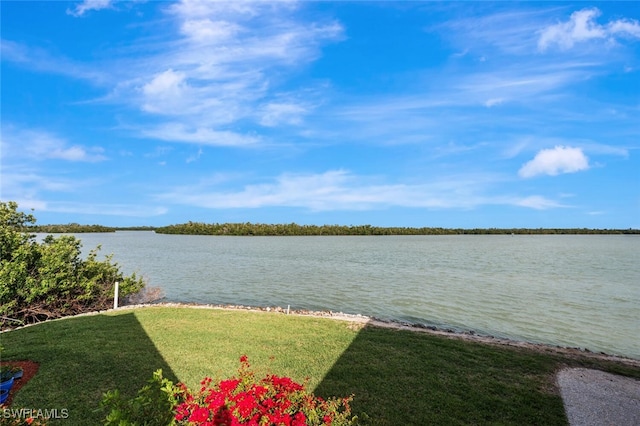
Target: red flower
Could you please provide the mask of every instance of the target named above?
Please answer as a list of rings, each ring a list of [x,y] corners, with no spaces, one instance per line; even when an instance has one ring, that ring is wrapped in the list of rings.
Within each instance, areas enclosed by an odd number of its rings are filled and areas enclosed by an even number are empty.
[[[200,392],[194,393],[186,389],[180,395],[182,403],[175,407],[175,418],[179,425],[202,426],[256,426],[268,424],[275,426],[305,426],[309,418],[321,419],[324,425],[338,424],[351,425],[349,403],[353,398],[332,398],[324,400],[306,391],[305,386],[289,378],[270,375],[258,380],[250,369],[247,356],[243,354],[240,358],[241,365],[238,371],[239,376],[213,384],[210,379],[203,380]]]
[[[210,394],[205,397],[204,402],[210,410],[216,410],[225,405],[226,401],[224,394],[221,393],[214,390],[210,390]]]
[[[291,424],[298,426],[305,426],[306,424],[306,417],[304,413],[300,412],[299,412],[297,413],[296,413],[293,419],[293,423]]]
[[[208,420],[209,415],[209,411],[207,408],[201,407],[195,407],[191,415],[188,420],[192,422],[200,423],[205,421]]]
[[[237,387],[240,382],[240,380],[236,379],[234,380],[225,380],[220,382],[218,386],[219,387],[221,392],[228,394],[234,391]]]
[[[250,395],[244,392],[239,394],[234,398],[234,402],[236,402],[236,406],[241,417],[249,417],[253,411],[258,405],[254,398]]]
[[[269,390],[267,387],[258,385],[253,388],[253,394],[257,401],[261,399],[267,394]]]

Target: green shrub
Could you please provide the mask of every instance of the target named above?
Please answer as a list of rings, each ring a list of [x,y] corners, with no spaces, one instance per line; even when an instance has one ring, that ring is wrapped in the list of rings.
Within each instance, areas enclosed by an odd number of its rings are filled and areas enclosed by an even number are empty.
[[[162,376],[162,370],[157,370],[145,386],[138,391],[136,397],[129,399],[122,396],[118,390],[110,391],[104,394],[101,404],[101,410],[108,410],[108,414],[105,419],[105,426],[162,426],[175,424],[173,410],[178,401],[181,390],[170,381]]]
[[[88,311],[107,309],[112,302],[114,294],[114,285],[117,280],[120,284],[120,295],[124,297],[140,292],[146,284],[134,274],[126,277],[121,273],[117,264],[112,262],[112,257],[108,256],[102,261],[96,260],[99,247],[91,251],[87,258],[83,259],[81,253],[81,242],[73,236],[65,235],[55,238],[49,234],[41,243],[36,242],[35,235],[28,233],[28,225],[36,222],[34,215],[19,212],[17,202],[0,202],[0,324],[2,328],[80,313]]]

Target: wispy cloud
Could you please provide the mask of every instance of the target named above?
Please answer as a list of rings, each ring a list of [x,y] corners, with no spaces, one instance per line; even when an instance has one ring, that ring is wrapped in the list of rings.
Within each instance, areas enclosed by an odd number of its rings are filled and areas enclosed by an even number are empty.
[[[301,87],[301,95],[280,91],[274,77],[302,67],[320,56],[320,45],[339,39],[343,31],[342,27],[334,21],[314,22],[297,17],[295,13],[297,6],[295,2],[216,2],[186,0],[166,6],[165,12],[179,30],[171,39],[160,43],[152,50],[160,53],[145,56],[139,64],[131,67],[131,73],[115,87],[107,101],[128,103],[151,118],[155,116],[172,117],[172,132],[165,133],[164,141],[176,136],[176,141],[200,143],[213,134],[216,139],[231,140],[232,126],[240,120],[266,127],[298,125],[314,103],[308,101],[309,87]],[[245,144],[249,138],[236,136],[234,142],[225,144]],[[154,136],[158,133],[152,127],[141,133]],[[305,95],[305,102],[297,101]]]
[[[19,164],[15,164],[3,157],[2,162],[2,167],[0,179],[0,198],[3,200],[12,200],[17,202],[22,208],[31,209],[36,209],[43,212],[46,208],[47,204],[44,198],[44,194],[51,195],[58,197],[62,194],[70,194],[87,184],[90,179],[86,179],[80,182],[65,175],[64,173],[42,170],[31,162]]]
[[[44,130],[23,128],[3,122],[0,149],[2,166],[0,180],[0,197],[5,200],[14,200],[24,208],[33,208],[39,211],[47,211],[49,205],[45,198],[70,196],[89,188],[95,188],[97,179],[88,176],[80,180],[74,177],[72,170],[74,166],[83,163],[99,163],[107,159],[102,147],[90,147],[72,143],[56,134]],[[59,166],[65,164],[64,168]],[[53,168],[48,167],[53,164]]]
[[[112,80],[112,77],[100,67],[88,65],[78,61],[59,55],[55,55],[42,48],[32,46],[28,46],[18,42],[6,39],[0,39],[0,55],[3,61],[11,61],[27,68],[32,71],[62,75],[76,79],[85,80],[95,84],[104,84]]]
[[[109,55],[103,54],[100,66],[92,66],[57,55],[35,46],[27,46],[11,40],[2,40],[2,57],[34,71],[60,74],[89,81],[109,89],[107,94],[91,102],[126,105],[138,112],[128,126],[139,134],[155,137],[159,125],[153,121],[171,119],[173,131],[160,139],[169,140],[169,136],[177,136],[176,142],[201,143],[203,133],[216,133],[216,139],[232,140],[231,135],[236,133],[233,144],[245,145],[249,138],[236,135],[237,122],[268,128],[300,125],[306,115],[320,103],[311,98],[321,96],[321,91],[315,89],[323,84],[312,81],[300,87],[298,93],[280,87],[287,74],[301,69],[321,56],[321,46],[342,39],[344,30],[337,21],[328,19],[311,20],[298,13],[298,2],[228,2],[185,0],[160,6],[165,17],[149,24],[163,27],[161,32],[152,38],[143,38],[125,47],[113,47]],[[116,7],[116,2],[103,0],[78,3],[68,12],[80,17],[89,11]]]
[[[133,217],[139,218],[159,216],[167,213],[168,209],[164,207],[155,207],[146,205],[132,204],[116,204],[92,203],[70,202],[55,201],[53,202],[44,202],[44,204],[39,210],[56,213],[69,213],[77,215],[105,215],[110,216]]]
[[[494,106],[508,102],[527,103],[538,101],[548,94],[556,92],[576,82],[587,78],[597,73],[597,63],[564,63],[553,65],[540,64],[530,65],[522,70],[522,62],[486,72],[481,72],[459,77],[460,81],[454,86],[458,92],[454,98],[458,103],[466,103],[476,105]]]
[[[148,112],[164,114],[186,114],[190,112],[183,109],[187,100],[190,95],[191,88],[185,81],[186,77],[185,73],[179,72],[174,72],[171,68],[156,75],[149,82],[142,86],[141,91],[145,100],[141,108]]]
[[[572,13],[568,21],[558,23],[547,27],[540,31],[540,35],[538,41],[538,46],[539,50],[544,51],[552,47],[556,47],[562,50],[567,50],[572,48],[577,44],[583,43],[592,40],[605,40],[611,43],[621,38],[628,38],[640,39],[640,24],[637,20],[621,19],[610,21],[606,25],[599,24],[596,20],[601,14],[600,10],[596,8],[586,8]]]
[[[309,112],[309,106],[293,101],[273,101],[275,102],[270,102],[260,108],[259,112],[260,116],[259,123],[264,126],[269,127],[274,127],[283,124],[296,125],[301,124],[302,118]]]
[[[604,81],[630,59],[626,54],[605,55],[600,52],[584,52],[579,56],[561,55],[551,60],[537,50],[541,32],[548,24],[548,16],[567,12],[565,6],[495,12],[477,15],[471,13],[469,18],[456,19],[428,28],[429,32],[436,33],[465,54],[451,55],[442,66],[416,71],[413,75],[419,76],[406,92],[395,90],[393,94],[384,93],[365,95],[338,103],[327,114],[337,118],[330,126],[325,126],[328,140],[335,139],[338,134],[348,134],[350,139],[375,143],[409,143],[434,144],[434,150],[453,141],[476,146],[478,138],[503,152],[511,151],[513,156],[524,148],[518,141],[515,146],[508,146],[509,141],[520,140],[524,137],[533,137],[537,140],[550,139],[565,131],[567,124],[603,119],[602,110],[630,111],[627,104],[601,102],[580,89],[598,81]],[[619,115],[621,132],[634,132],[626,118]],[[503,136],[498,140],[491,135],[499,132],[520,137]],[[486,62],[478,62],[480,56],[487,56]],[[618,20],[631,25],[636,25],[630,20]]]
[[[156,194],[159,201],[213,209],[280,207],[302,208],[311,211],[351,211],[378,210],[393,207],[402,207],[426,209],[472,209],[486,205],[511,205],[537,209],[557,207],[562,205],[542,197],[516,197],[504,195],[492,195],[490,189],[495,178],[490,176],[466,175],[440,177],[436,180],[419,183],[386,183],[380,181],[381,177],[357,175],[345,170],[331,170],[323,173],[301,174],[285,173],[264,182],[245,185],[238,189],[231,189],[218,183],[204,182],[174,187],[168,192]]]
[[[108,159],[104,154],[104,149],[100,147],[88,147],[78,144],[70,144],[67,140],[47,131],[32,129],[22,129],[4,123],[3,127],[1,144],[2,146],[2,158],[9,157],[27,158],[38,161],[43,160],[60,160],[74,162],[99,162]]]
[[[203,153],[203,152],[202,148],[199,148],[197,152],[198,153],[193,154],[186,159],[186,163],[191,163],[199,160],[201,157]]]
[[[77,17],[83,16],[87,11],[94,10],[99,10],[104,9],[111,8],[114,1],[112,0],[85,0],[80,3],[77,3],[73,9],[67,9],[67,14]]]
[[[505,99],[503,98],[490,98],[485,102],[485,106],[489,108],[499,105],[505,102]]]
[[[153,206],[133,203],[114,203],[102,202],[102,197],[98,196],[100,201],[91,200],[83,201],[65,201],[66,198],[75,198],[74,194],[85,193],[94,194],[109,191],[101,186],[106,182],[104,177],[93,178],[89,177],[79,180],[74,173],[59,169],[53,170],[44,169],[33,163],[24,163],[20,164],[8,163],[3,158],[0,183],[0,199],[16,201],[24,209],[34,209],[39,212],[66,213],[77,215],[103,215],[129,217],[152,217],[167,213],[167,208],[157,205]]]
[[[13,165],[4,163],[2,173],[2,190],[4,199],[13,199],[13,197],[28,198],[32,197],[41,191],[54,192],[68,192],[72,191],[80,185],[72,179],[65,177],[46,175],[40,171],[30,166],[20,165]]]
[[[570,103],[575,102],[574,95],[570,88],[577,83],[593,78],[601,72],[597,63],[583,61],[558,64],[523,64],[518,62],[467,73],[450,73],[446,75],[428,75],[431,82],[427,87],[414,87],[411,94],[401,93],[363,96],[337,106],[326,113],[337,120],[330,126],[326,126],[325,132],[340,130],[342,135],[348,134],[351,139],[387,144],[424,143],[449,144],[453,138],[464,137],[468,144],[477,145],[479,136],[485,140],[491,136],[470,135],[478,129],[502,129],[509,133],[534,132],[547,132],[572,109]],[[555,116],[549,116],[549,107],[555,108]],[[339,136],[329,134],[328,139],[334,139]],[[546,123],[544,128],[540,127],[540,122]]]
[[[545,210],[553,208],[563,208],[568,206],[542,196],[535,195],[520,199],[515,202],[516,205],[523,207],[531,208],[537,210]]]
[[[140,130],[140,136],[170,142],[193,143],[202,145],[246,147],[257,144],[262,139],[258,136],[249,134],[244,134],[223,130],[217,130],[206,127],[190,127],[179,122],[174,122],[154,127],[147,127]]]
[[[360,99],[361,103],[352,103],[338,110],[341,115],[355,119],[368,116],[379,117],[391,116],[429,110],[443,111],[449,108],[472,107],[492,107],[514,102],[534,107],[547,100],[549,96],[561,93],[576,83],[587,80],[602,74],[602,62],[594,60],[568,60],[552,63],[523,60],[509,61],[506,57],[503,62],[477,68],[463,73],[455,72],[432,73],[428,70],[424,70],[424,79],[429,81],[428,85],[412,87],[412,94],[397,93],[391,96],[385,95]]]
[[[557,146],[551,149],[544,149],[538,152],[534,158],[522,166],[518,173],[522,178],[529,178],[541,175],[548,175],[553,176],[566,173],[572,173],[589,169],[589,161],[581,148]]]
[[[534,49],[537,37],[536,33],[539,29],[539,24],[543,18],[554,10],[551,8],[500,11],[483,14],[466,14],[471,16],[447,21],[435,27],[428,28],[427,31],[436,31],[448,40],[455,46],[463,50],[463,54],[454,55],[455,59],[471,55],[481,62],[487,59],[484,55],[488,55],[492,59],[498,54],[524,55],[528,54]],[[468,8],[472,6],[466,5],[462,7]]]

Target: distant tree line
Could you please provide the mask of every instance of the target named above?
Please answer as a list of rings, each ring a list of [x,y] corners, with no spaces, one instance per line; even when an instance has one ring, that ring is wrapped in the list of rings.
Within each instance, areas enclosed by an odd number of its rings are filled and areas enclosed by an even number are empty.
[[[369,225],[300,225],[295,223],[285,224],[237,223],[204,223],[191,222],[160,227],[147,226],[111,227],[99,225],[83,225],[75,223],[64,224],[36,225],[29,226],[26,231],[36,233],[78,233],[132,231],[153,231],[164,234],[205,235],[258,236],[311,236],[334,235],[492,235],[506,235],[515,234],[519,235],[566,234],[640,234],[640,229],[600,229],[578,228],[475,228],[471,229],[457,228],[425,227],[381,227]]]
[[[32,225],[28,230],[35,233],[79,233],[102,232],[116,232],[115,228],[95,224],[93,225],[83,225],[76,223],[70,223],[68,224],[44,225]]]
[[[128,231],[150,231],[155,230],[155,227],[149,226],[116,227],[111,227],[100,225],[83,225],[76,223],[71,223],[67,224],[36,225],[29,226],[27,230],[34,233],[94,233],[105,232]]]
[[[182,224],[178,224],[155,228],[155,232],[165,234],[204,235],[259,236],[311,236],[334,235],[475,235],[485,235],[489,234],[504,235],[517,234],[521,235],[550,234],[640,234],[640,229],[623,229],[551,228],[537,228],[533,229],[525,228],[476,228],[472,229],[452,228],[428,227],[415,228],[409,227],[380,227],[369,225],[300,225],[295,223],[285,224],[235,223],[211,224],[196,222],[189,222]]]

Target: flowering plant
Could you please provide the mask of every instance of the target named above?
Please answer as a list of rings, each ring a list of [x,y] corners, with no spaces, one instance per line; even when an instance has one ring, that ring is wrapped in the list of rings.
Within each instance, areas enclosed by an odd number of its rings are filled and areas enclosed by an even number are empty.
[[[181,402],[175,408],[175,421],[180,425],[222,426],[251,425],[259,426],[264,425],[329,425],[338,426],[355,424],[357,417],[351,415],[350,403],[354,397],[324,399],[306,391],[305,385],[297,383],[290,378],[270,375],[258,380],[251,369],[247,357],[243,355],[240,359],[241,366],[238,371],[238,376],[212,384],[210,377],[202,380],[199,392],[193,393],[184,384],[178,385],[182,391],[180,396]]]

